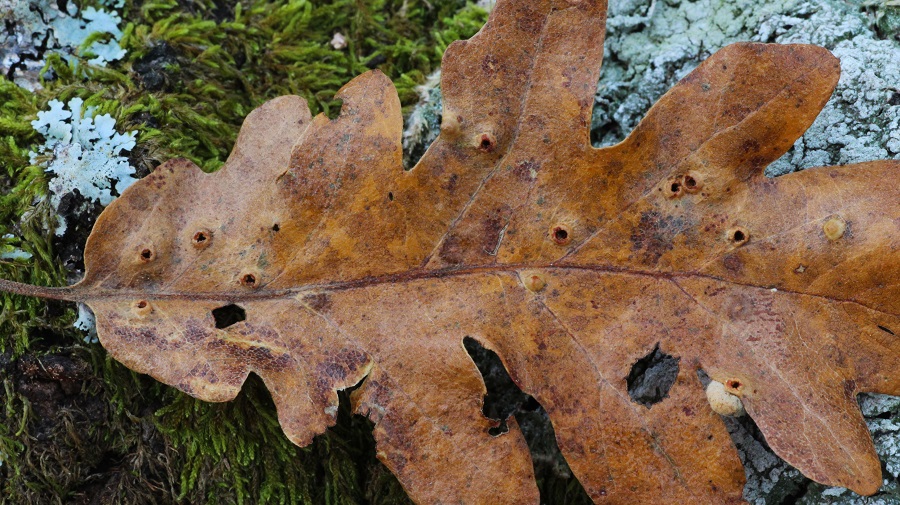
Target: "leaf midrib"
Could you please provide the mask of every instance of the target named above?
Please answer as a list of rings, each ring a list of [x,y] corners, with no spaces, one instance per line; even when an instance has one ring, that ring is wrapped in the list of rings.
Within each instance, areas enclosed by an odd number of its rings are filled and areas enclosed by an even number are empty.
[[[455,278],[473,275],[505,273],[517,273],[526,270],[561,271],[579,271],[636,276],[673,281],[677,279],[705,279],[735,286],[764,290],[776,290],[780,293],[808,296],[836,303],[851,303],[873,311],[894,317],[898,315],[851,298],[842,298],[782,288],[775,285],[760,285],[697,272],[671,272],[635,269],[610,265],[535,264],[522,263],[518,264],[488,265],[450,268],[435,270],[416,269],[399,273],[326,283],[313,283],[295,287],[272,290],[261,288],[253,290],[202,292],[175,291],[157,292],[147,289],[134,290],[118,289],[98,289],[76,284],[70,287],[73,300],[85,302],[114,299],[177,300],[193,301],[208,300],[233,302],[284,299],[308,293],[331,292],[361,289],[388,284],[402,284],[425,280]]]

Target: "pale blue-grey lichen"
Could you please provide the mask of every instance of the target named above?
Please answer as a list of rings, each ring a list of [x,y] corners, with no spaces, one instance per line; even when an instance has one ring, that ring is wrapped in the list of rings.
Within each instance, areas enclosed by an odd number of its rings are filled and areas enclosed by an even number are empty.
[[[77,308],[78,312],[78,316],[73,326],[86,334],[83,339],[85,343],[98,343],[99,341],[96,326],[96,321],[93,313],[86,304],[78,303]]]
[[[48,103],[50,110],[38,112],[38,118],[31,123],[34,129],[45,137],[46,142],[30,155],[31,163],[42,167],[54,174],[49,183],[50,199],[54,209],[59,209],[62,197],[77,190],[88,202],[98,201],[102,205],[108,205],[114,197],[113,190],[117,195],[135,181],[133,168],[121,153],[130,151],[135,145],[136,132],[118,133],[115,129],[115,121],[109,114],[97,115],[94,107],[83,108],[83,100],[76,97],[69,101],[67,109],[60,101],[53,100]],[[65,230],[65,221],[60,219],[55,233],[60,236]]]
[[[72,1],[60,3],[52,0],[0,0],[0,59],[0,72],[24,88],[33,90],[40,86],[40,73],[44,65],[45,54],[49,52],[57,53],[70,61],[80,58],[86,59],[90,64],[104,66],[108,62],[121,59],[126,52],[118,43],[123,34],[119,26],[122,20],[113,9],[122,7],[124,0],[98,0],[99,8],[91,7],[80,9]],[[106,35],[85,45],[89,38],[97,33]]]
[[[5,234],[0,237],[0,260],[10,260],[14,261],[21,260],[29,260],[32,256],[32,254],[17,247],[19,239],[12,234]]]
[[[441,72],[437,71],[422,85],[417,88],[421,99],[406,121],[406,127],[403,133],[402,142],[404,153],[404,160],[405,168],[409,169],[417,163],[426,149],[438,135],[440,130],[442,103],[442,98],[439,86]]]

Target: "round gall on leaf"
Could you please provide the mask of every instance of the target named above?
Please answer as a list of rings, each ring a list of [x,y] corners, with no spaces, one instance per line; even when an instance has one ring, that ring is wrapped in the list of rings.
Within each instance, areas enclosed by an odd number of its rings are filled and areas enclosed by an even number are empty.
[[[712,410],[721,415],[736,417],[743,415],[745,412],[740,398],[726,391],[724,384],[716,381],[711,381],[706,389],[706,395]]]

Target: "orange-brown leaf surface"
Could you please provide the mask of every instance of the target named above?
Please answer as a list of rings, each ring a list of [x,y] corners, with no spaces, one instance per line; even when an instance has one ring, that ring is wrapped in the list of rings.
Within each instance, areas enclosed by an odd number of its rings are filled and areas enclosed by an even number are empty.
[[[401,157],[402,110],[392,83],[378,71],[361,74],[338,93],[344,104],[339,118],[312,117],[299,97],[273,99],[248,116],[227,164],[212,175],[183,160],[170,161],[130,188],[101,214],[86,246],[86,278],[76,286],[53,291],[2,282],[7,290],[85,301],[95,311],[100,341],[118,361],[202,399],[222,402],[234,397],[251,371],[270,388],[286,435],[301,446],[335,422],[339,390],[361,384],[352,397],[354,409],[374,421],[379,455],[417,503],[538,503],[538,494],[526,442],[513,420],[503,436],[488,434],[493,423],[481,414],[485,385],[462,342],[469,335],[499,355],[515,382],[547,408],[562,454],[596,503],[740,503],[744,478],[741,462],[719,416],[709,406],[698,370],[737,395],[776,453],[816,481],[872,495],[881,485],[881,468],[855,399],[860,391],[900,395],[900,208],[897,190],[900,163],[891,161],[811,169],[770,180],[762,170],[788,150],[824,107],[839,77],[839,62],[825,49],[803,45],[735,44],[716,53],[662,98],[625,142],[602,150],[591,147],[588,128],[602,58],[606,2],[599,0],[500,1],[480,34],[450,46],[443,61],[442,133],[415,168],[404,172]],[[648,407],[631,399],[625,384],[632,366],[657,347],[680,360],[678,377],[665,399]],[[233,324],[217,320],[215,311],[231,306],[246,318]]]

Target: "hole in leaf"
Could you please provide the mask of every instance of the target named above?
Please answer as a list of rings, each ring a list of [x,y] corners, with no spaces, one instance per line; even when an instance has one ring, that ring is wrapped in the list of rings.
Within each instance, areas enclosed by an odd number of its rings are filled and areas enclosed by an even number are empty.
[[[729,380],[726,382],[726,386],[731,389],[735,389],[736,390],[741,388],[742,387],[742,383],[740,381],[736,380]]]
[[[896,335],[892,330],[884,326],[880,325],[878,325],[878,328],[887,333],[888,333],[892,335]]]
[[[463,341],[464,347],[479,369],[487,389],[482,410],[485,417],[499,422],[498,426],[488,431],[494,436],[508,432],[507,420],[518,408],[532,398],[518,388],[508,374],[497,354],[481,345],[478,341],[470,337],[465,337]]]
[[[494,419],[507,419],[510,415],[514,415],[530,451],[541,497],[540,503],[564,503],[574,505],[593,503],[578,480],[571,472],[559,448],[553,428],[548,415],[537,399],[521,391],[508,374],[497,354],[481,345],[477,340],[467,337],[462,341],[465,349],[476,365],[487,388],[483,410],[485,416]],[[493,436],[508,431],[508,425],[504,422],[499,426],[489,431]]]
[[[674,183],[672,183],[671,188],[670,187],[672,193],[677,193],[680,191],[681,187],[680,183],[676,182]]]
[[[147,262],[145,261],[150,261],[153,259],[154,255],[153,251],[148,248],[146,248],[141,251],[140,256],[141,260]]]
[[[254,287],[256,284],[257,280],[254,274],[246,274],[241,277],[241,284],[242,284],[249,287]]]
[[[280,231],[280,227],[278,223],[275,223],[271,228],[273,232],[277,232]]]
[[[241,307],[234,304],[230,304],[212,310],[212,314],[215,321],[215,327],[219,329],[226,328],[242,321],[246,320],[246,311]]]
[[[394,201],[394,194],[391,192],[388,193],[388,198],[390,202]]]
[[[680,358],[676,358],[661,351],[658,342],[654,349],[645,356],[634,363],[626,380],[628,392],[633,401],[649,408],[666,398],[678,375]]]
[[[143,309],[147,307],[147,303],[145,300],[141,300],[136,303],[136,307],[139,309]]]

